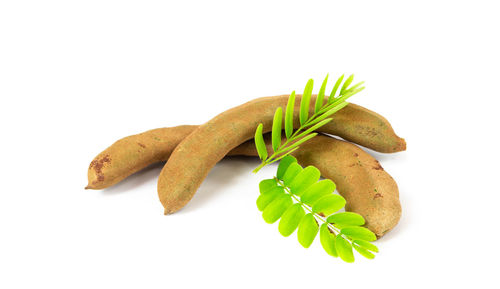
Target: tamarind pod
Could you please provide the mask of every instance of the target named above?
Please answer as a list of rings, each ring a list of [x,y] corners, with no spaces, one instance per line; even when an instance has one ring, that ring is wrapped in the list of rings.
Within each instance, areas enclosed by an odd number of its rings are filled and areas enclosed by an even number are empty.
[[[337,190],[347,201],[345,208],[348,211],[357,213],[363,216],[366,222],[366,227],[380,237],[396,226],[400,219],[402,210],[399,198],[399,191],[395,180],[385,171],[377,160],[356,145],[335,138],[319,135],[299,146],[301,147],[292,154],[303,167],[311,165],[319,169],[323,177],[332,180],[336,185]],[[258,156],[253,140],[246,142],[230,152],[230,155]],[[265,139],[268,152],[272,152],[270,137],[266,135]]]
[[[88,184],[86,189],[101,189],[109,187],[119,182],[134,173],[154,163],[167,160],[172,152],[179,143],[197,127],[193,125],[184,125],[174,127],[154,129],[139,134],[128,136],[117,141],[94,158],[89,166],[88,173]]]
[[[158,181],[158,192],[160,200],[165,209],[165,214],[174,213],[186,205],[191,199],[207,175],[210,169],[232,149],[252,138],[256,127],[259,123],[263,123],[263,132],[270,132],[275,110],[279,107],[285,108],[288,100],[288,94],[280,96],[259,98],[225,111],[206,123],[200,126],[190,134],[176,147],[160,174]],[[348,140],[379,139],[378,133],[366,133],[368,132],[379,131],[379,127],[385,121],[393,136],[399,140],[400,145],[392,148],[405,149],[404,140],[398,137],[385,119],[378,123],[373,124],[367,119],[378,118],[378,114],[368,114],[369,110],[361,109],[356,106],[352,106],[352,111],[357,112],[366,117],[356,116],[351,112],[353,118],[351,124],[347,116],[342,117],[342,112],[345,108],[333,115],[333,121],[319,129],[322,132],[336,134]],[[341,116],[339,121],[346,125],[347,129],[339,130],[339,125],[329,125],[337,122],[339,112]],[[301,97],[297,95],[294,115],[298,116]],[[369,141],[360,145],[370,145],[378,141]],[[298,118],[294,116],[295,126],[298,126]],[[311,99],[314,103],[315,96]]]

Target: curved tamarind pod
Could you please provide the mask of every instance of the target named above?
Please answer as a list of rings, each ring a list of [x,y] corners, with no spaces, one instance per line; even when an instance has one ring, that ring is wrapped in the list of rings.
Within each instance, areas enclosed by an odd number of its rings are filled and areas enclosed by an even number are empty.
[[[322,135],[319,135],[301,145],[299,149],[292,153],[300,165],[304,167],[311,165],[319,169],[323,177],[331,180],[337,185],[337,190],[347,201],[345,209],[362,215],[366,221],[366,227],[380,237],[396,226],[401,216],[401,206],[399,198],[399,191],[396,183],[392,177],[385,171],[377,160],[356,145],[340,140]],[[245,142],[229,153],[235,155],[258,156],[253,140]],[[266,144],[268,152],[272,152],[271,141],[266,135]]]
[[[103,189],[111,186],[119,182],[134,173],[154,163],[167,160],[172,152],[179,143],[197,127],[193,125],[183,125],[174,127],[155,129],[120,139],[98,155],[94,159],[89,165],[88,174],[88,184],[86,189]]]
[[[263,124],[263,132],[270,132],[275,110],[279,107],[285,108],[288,100],[289,95],[259,98],[228,110],[218,115],[214,118],[196,129],[190,134],[176,147],[160,174],[158,182],[158,192],[160,200],[165,209],[165,214],[174,213],[186,205],[191,199],[213,166],[225,156],[231,150],[252,137],[259,122]],[[379,115],[366,113],[370,111],[351,106],[353,110],[365,116],[360,117],[353,113],[344,114],[342,109],[332,116],[334,120],[319,129],[322,132],[335,134],[349,140],[375,139],[379,137],[378,133],[366,133],[372,130],[378,131],[381,124],[385,121],[393,136],[399,140],[399,150],[405,147],[405,141],[398,137],[385,119],[381,122],[375,124],[367,120],[373,118],[378,119]],[[299,114],[301,96],[296,96],[295,116]],[[336,123],[339,112],[341,117],[338,121],[345,125],[344,129],[339,130],[340,124],[330,125]],[[298,127],[298,118],[294,116],[295,124]],[[374,141],[368,141],[365,145],[370,145]],[[314,103],[315,96],[311,99]],[[348,121],[350,115],[352,120]]]
[[[88,168],[88,184],[86,189],[103,189],[119,182],[134,173],[156,162],[166,161],[177,145],[198,126],[192,125],[155,129],[123,138],[119,140],[95,157]],[[323,127],[322,131],[326,133],[335,134],[348,140],[381,152],[397,152],[405,149],[406,145],[403,139],[399,138],[394,132],[386,119],[374,112],[355,104],[351,103],[333,115],[334,120]],[[357,129],[359,133],[351,133]]]

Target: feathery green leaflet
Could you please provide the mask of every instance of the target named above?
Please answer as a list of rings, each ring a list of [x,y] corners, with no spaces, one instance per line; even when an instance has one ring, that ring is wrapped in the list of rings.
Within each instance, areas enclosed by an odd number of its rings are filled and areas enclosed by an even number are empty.
[[[365,220],[361,215],[351,212],[338,212],[346,205],[346,200],[341,196],[334,193],[336,187],[334,182],[328,179],[320,180],[320,173],[318,169],[312,166],[302,168],[294,157],[289,155],[303,143],[317,135],[315,131],[332,120],[330,116],[347,105],[346,99],[364,89],[363,82],[350,86],[353,80],[353,75],[349,76],[342,86],[343,74],[337,81],[327,101],[324,100],[328,74],[322,84],[314,105],[314,113],[309,116],[313,84],[312,78],[307,83],[300,101],[299,119],[300,127],[294,131],[293,123],[295,100],[295,91],[291,93],[285,112],[284,120],[285,140],[282,141],[283,108],[279,107],[275,113],[272,129],[272,152],[269,156],[263,137],[263,124],[258,125],[255,135],[255,143],[261,163],[253,172],[258,172],[261,168],[273,162],[280,161],[275,178],[262,180],[259,185],[260,194],[256,202],[264,220],[268,223],[273,223],[279,220],[278,230],[285,237],[290,236],[296,229],[299,243],[306,248],[310,247],[319,232],[321,245],[328,254],[334,257],[339,257],[346,262],[354,262],[353,249],[366,258],[371,259],[375,257],[374,252],[378,252],[378,248],[370,242],[376,240],[376,236],[369,230],[363,227]],[[340,86],[339,95],[335,95]]]

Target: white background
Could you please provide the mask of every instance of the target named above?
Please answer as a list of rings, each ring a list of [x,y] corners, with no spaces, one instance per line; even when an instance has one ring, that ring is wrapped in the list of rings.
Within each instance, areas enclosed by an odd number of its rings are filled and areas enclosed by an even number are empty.
[[[0,191],[0,288],[8,288],[266,288],[297,287],[376,288],[435,287],[456,285],[498,287],[499,236],[497,223],[499,202],[498,111],[500,64],[498,1],[377,1],[283,1],[123,1],[16,1],[0,1],[1,186]],[[373,261],[360,258],[352,265],[326,255],[317,240],[307,251],[298,244],[295,234],[285,239],[278,233],[277,226],[264,223],[255,205],[258,181],[273,174],[275,166],[251,175],[258,161],[240,158],[224,160],[213,169],[192,201],[179,213],[165,217],[156,192],[156,179],[162,165],[154,166],[104,191],[85,191],[87,167],[94,156],[121,137],[158,127],[202,123],[225,110],[257,97],[287,93],[302,89],[309,77],[320,83],[327,72],[331,77],[354,72],[357,80],[366,80],[366,90],[351,100],[384,115],[408,144],[408,151],[389,155],[371,152],[398,182],[404,215],[396,228],[376,243],[381,251]]]

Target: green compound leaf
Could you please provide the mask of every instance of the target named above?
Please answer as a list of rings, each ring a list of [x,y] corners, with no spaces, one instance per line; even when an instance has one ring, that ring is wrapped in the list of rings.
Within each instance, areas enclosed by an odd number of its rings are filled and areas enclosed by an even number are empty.
[[[292,193],[298,196],[299,196],[309,187],[318,181],[320,177],[320,172],[316,167],[312,166],[307,166],[309,167],[304,168],[300,173],[295,176],[294,180],[290,183],[289,187]]]
[[[328,103],[332,103],[334,101],[335,97],[335,95],[344,77],[344,75],[343,75],[339,77],[334,86],[331,93],[329,98]]]
[[[335,235],[331,233],[328,227],[328,223],[323,223],[320,228],[320,241],[325,251],[330,255],[334,257],[338,257],[338,254],[335,245]]]
[[[258,154],[260,159],[263,160],[267,159],[267,151],[265,143],[263,137],[263,132],[262,134],[263,128],[263,123],[259,124],[256,130],[254,139]]]
[[[278,229],[281,234],[286,237],[292,234],[298,226],[302,218],[304,217],[305,213],[300,203],[296,203],[289,207],[283,214],[279,223]]]
[[[302,168],[298,163],[294,162],[289,165],[283,177],[283,181],[286,186],[290,186],[289,185],[293,180],[302,170]]]
[[[265,210],[267,206],[279,196],[281,195],[285,195],[285,191],[284,191],[283,187],[277,187],[264,193],[259,196],[256,202],[258,208],[260,212],[261,211]]]
[[[322,84],[319,92],[316,99],[315,108],[315,113],[319,112],[320,110],[323,105],[325,92],[326,86],[328,79],[329,75],[327,74]]]
[[[274,179],[265,179],[259,183],[259,190],[261,194],[270,191],[270,190],[275,188],[278,187],[277,181]]]
[[[300,115],[299,113],[300,124],[303,125],[308,119],[310,100],[312,94],[313,84],[313,79],[309,79],[304,90],[304,92],[302,96],[300,107]]]
[[[293,132],[293,120],[295,101],[295,91],[293,91],[289,97],[286,109],[285,118],[285,130],[286,138],[289,139]]]
[[[326,216],[336,212],[344,207],[346,203],[345,199],[339,195],[333,194],[331,194],[323,197],[313,204],[312,208],[313,212],[318,213],[322,213]]]
[[[352,86],[345,91],[346,94],[351,92],[355,90],[366,82],[362,81]]]
[[[330,180],[319,181],[320,173],[318,169],[311,166],[302,168],[290,154],[298,149],[300,145],[317,135],[314,131],[325,125],[332,120],[330,116],[347,105],[346,99],[364,89],[362,81],[350,87],[353,80],[353,75],[349,76],[342,86],[344,74],[337,80],[327,103],[325,99],[325,91],[329,76],[328,73],[323,81],[314,106],[314,114],[309,115],[313,85],[312,78],[307,83],[300,102],[299,119],[300,127],[294,132],[295,90],[289,97],[283,121],[283,107],[278,107],[275,112],[272,127],[271,141],[272,152],[269,156],[263,138],[263,124],[259,124],[255,133],[255,142],[258,154],[262,161],[260,165],[252,172],[256,173],[265,166],[279,161],[276,177],[262,181],[259,185],[260,194],[257,200],[257,208],[262,211],[262,218],[268,223],[273,223],[280,219],[278,227],[280,233],[284,236],[290,236],[298,228],[297,236],[300,244],[306,248],[310,247],[319,231],[321,244],[326,252],[335,257],[339,256],[346,262],[354,262],[353,247],[362,255],[368,258],[374,258],[373,250],[379,249],[366,241],[373,239],[374,234],[359,226],[365,223],[364,219],[359,214],[348,212],[331,215],[346,205],[345,199],[338,195],[333,194],[336,185]],[[282,141],[282,131],[283,127],[285,131],[286,141]],[[339,96],[335,96],[340,87]]]
[[[319,230],[318,225],[313,215],[314,214],[309,213],[304,216],[299,224],[298,230],[297,234],[299,243],[305,248],[307,248],[311,245],[315,238]]]
[[[368,250],[373,252],[377,252],[378,254],[379,250],[378,247],[367,241],[361,240],[354,240],[353,243]]]
[[[297,141],[291,145],[284,149],[280,150],[280,153],[292,150],[293,149],[294,149],[303,143],[309,140],[317,135],[317,133],[313,133],[309,135],[308,135]]]
[[[323,122],[327,120],[325,119],[343,108],[349,104],[347,102],[343,102],[338,104],[335,102],[334,104],[329,107],[331,107],[320,116],[316,118],[314,118],[316,119],[308,124],[312,125],[315,124],[319,122],[323,123]],[[329,122],[328,120],[327,122],[323,124],[325,124]]]
[[[344,93],[348,87],[352,82],[354,77],[354,74],[353,74],[348,77],[348,78],[344,83],[341,89],[340,94],[340,95],[344,94]]]
[[[281,145],[281,141],[282,121],[282,108],[278,107],[276,110],[274,117],[272,129],[272,146],[274,151],[277,151],[280,145]]]
[[[363,227],[356,227],[352,226],[354,227],[348,227],[344,228],[341,230],[341,234],[344,234],[356,240],[374,241],[377,239],[376,238],[375,234],[368,229]]]
[[[314,203],[324,196],[328,195],[334,192],[336,187],[335,183],[329,179],[325,179],[314,184],[305,190],[303,194],[301,196],[301,201],[306,204],[312,207]]]
[[[286,194],[282,194],[284,195],[280,195],[273,200],[264,210],[262,216],[264,220],[268,223],[272,223],[276,222],[291,205],[293,205],[293,202],[290,196]]]
[[[297,136],[299,138],[305,136],[321,127],[329,122],[333,120],[333,118],[329,118],[321,121],[315,125],[312,126]],[[317,121],[315,120],[311,122],[311,125],[316,123]]]
[[[352,91],[344,93],[343,95],[334,100],[334,102],[330,105],[332,106],[337,105],[342,102],[343,102],[347,99],[363,90],[364,90],[365,87],[361,87]]]
[[[375,255],[366,249],[354,243],[352,245],[355,250],[361,255],[368,259],[374,259],[375,257]]]
[[[277,171],[277,175],[276,175],[278,179],[282,180],[284,175],[290,164],[295,163],[297,163],[297,159],[295,157],[288,155],[287,154],[280,162]]]
[[[365,222],[364,218],[360,215],[356,213],[350,212],[341,212],[343,213],[338,213],[330,216],[326,219],[328,223],[333,223],[345,226],[347,225],[352,226],[360,226],[365,224]]]
[[[338,254],[343,261],[350,263],[354,262],[354,257],[351,244],[346,240],[342,237],[342,233],[336,236],[336,238],[335,243]]]

